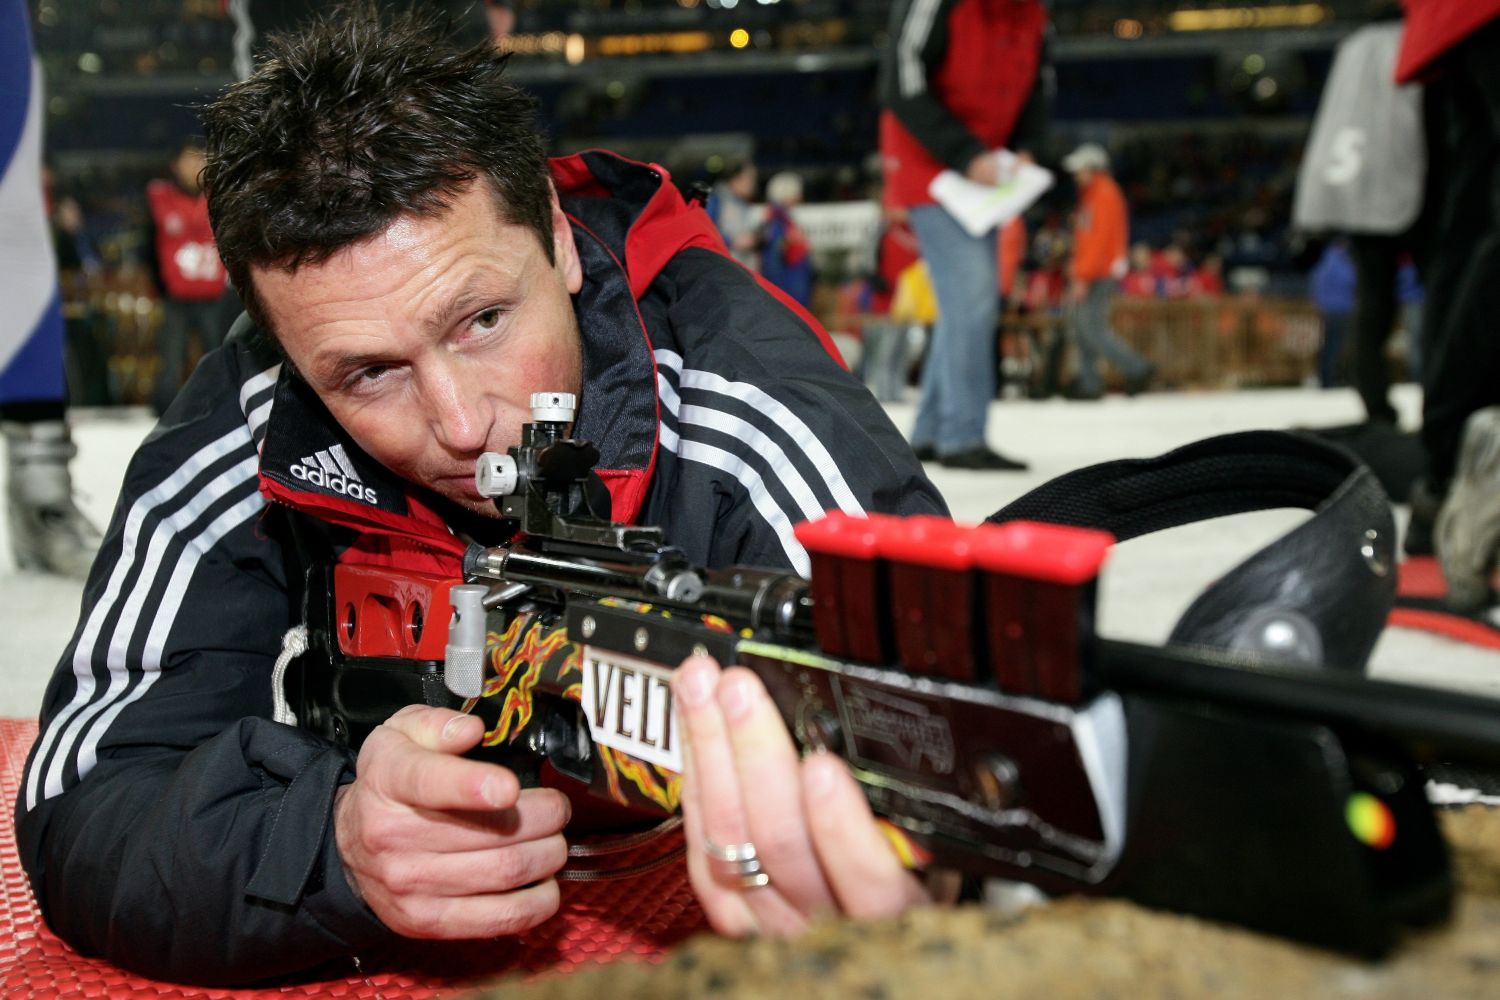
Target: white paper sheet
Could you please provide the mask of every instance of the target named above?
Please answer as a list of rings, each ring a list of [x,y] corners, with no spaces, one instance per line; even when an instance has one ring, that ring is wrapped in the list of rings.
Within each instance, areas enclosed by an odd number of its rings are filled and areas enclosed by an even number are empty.
[[[1018,216],[1054,184],[1054,172],[1035,164],[1021,161],[1012,151],[1002,149],[995,152],[999,165],[1000,183],[994,186],[977,183],[950,169],[942,172],[930,183],[929,192],[935,201],[951,214],[972,236],[978,237]]]

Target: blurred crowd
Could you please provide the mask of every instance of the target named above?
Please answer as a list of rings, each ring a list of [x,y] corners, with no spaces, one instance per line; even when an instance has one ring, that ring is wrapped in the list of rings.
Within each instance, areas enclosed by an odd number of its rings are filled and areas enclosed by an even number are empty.
[[[1291,223],[1291,203],[1305,138],[1304,129],[1281,121],[1262,127],[1224,121],[1216,124],[1118,129],[1107,150],[1129,213],[1129,250],[1115,277],[1121,306],[1152,301],[1210,301],[1233,295],[1282,297],[1315,304],[1326,332],[1316,359],[1309,356],[1306,377],[1331,388],[1348,384],[1344,312],[1316,281],[1323,252],[1339,252],[1322,238],[1312,244]],[[183,365],[169,357],[156,366],[141,360],[141,343],[170,331],[173,355],[190,361],[213,340],[193,325],[190,337],[181,336],[162,278],[146,187],[173,172],[165,150],[160,155],[84,164],[72,158],[49,180],[49,206],[69,317],[69,380],[75,404],[148,403],[159,409]],[[781,169],[784,151],[768,138],[762,151],[776,169],[760,171],[750,156],[716,158],[716,172],[685,171],[677,177],[684,189],[706,176],[702,198],[737,258],[832,327],[867,340],[863,354],[889,353],[878,331],[887,323],[930,330],[937,320],[929,273],[920,264],[915,237],[902,217],[884,219],[870,247],[848,255],[824,253],[798,223],[799,205],[808,200],[879,198],[879,163],[872,157],[837,169]],[[1061,170],[1060,182],[999,236],[997,285],[1002,346],[1005,330],[1025,329],[1034,348],[1040,329],[1064,324],[1068,307],[1077,193]],[[227,46],[232,32],[216,11],[195,8],[149,51],[151,65],[130,67],[136,74],[178,66],[188,53]],[[1421,290],[1409,260],[1402,273],[1405,374],[1418,371],[1417,337]],[[904,381],[918,379],[924,340],[916,335],[906,343]],[[55,43],[83,30],[62,18],[49,36]],[[566,108],[548,108],[545,92],[542,113],[555,116]],[[882,384],[886,399],[901,394]]]

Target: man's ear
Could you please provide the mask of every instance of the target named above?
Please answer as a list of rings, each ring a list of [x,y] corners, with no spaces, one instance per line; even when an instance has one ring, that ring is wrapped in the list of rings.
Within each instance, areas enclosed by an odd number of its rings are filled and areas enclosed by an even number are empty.
[[[555,187],[549,181],[552,221],[554,266],[561,272],[567,289],[570,294],[577,294],[582,288],[582,270],[581,263],[574,240],[571,225],[562,210]]]

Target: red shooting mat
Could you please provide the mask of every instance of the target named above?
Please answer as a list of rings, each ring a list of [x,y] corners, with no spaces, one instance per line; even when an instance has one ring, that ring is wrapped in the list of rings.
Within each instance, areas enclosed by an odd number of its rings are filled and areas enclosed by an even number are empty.
[[[653,960],[662,958],[672,946],[706,926],[679,857],[666,862],[662,842],[614,856],[619,867],[637,866],[641,874],[613,880],[563,883],[563,906],[558,916],[523,936],[480,942],[413,944],[397,953],[366,956],[353,975],[334,980],[292,983],[273,989],[226,990],[188,987],[141,978],[99,959],[83,957],[50,932],[42,920],[18,856],[12,813],[27,753],[38,732],[35,720],[0,719],[0,879],[0,996],[8,998],[116,997],[209,998],[374,998],[400,1000],[456,995],[467,985],[509,973],[560,974],[588,965],[618,960]]]

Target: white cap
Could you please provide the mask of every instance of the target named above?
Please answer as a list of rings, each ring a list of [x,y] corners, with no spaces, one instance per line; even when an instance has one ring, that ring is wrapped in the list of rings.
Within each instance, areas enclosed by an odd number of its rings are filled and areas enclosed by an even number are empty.
[[[518,471],[516,462],[510,455],[491,452],[485,452],[476,461],[475,480],[476,488],[481,496],[491,498],[510,495],[515,492],[518,481]]]
[[[1063,159],[1062,166],[1069,172],[1076,172],[1083,169],[1102,170],[1108,170],[1110,165],[1109,155],[1102,145],[1092,142],[1086,142],[1080,145]]]
[[[576,411],[576,397],[573,393],[555,392],[540,392],[532,394],[530,398],[533,420],[540,422],[572,422]]]

